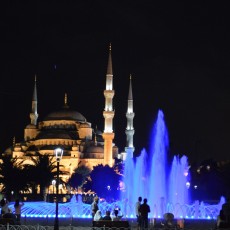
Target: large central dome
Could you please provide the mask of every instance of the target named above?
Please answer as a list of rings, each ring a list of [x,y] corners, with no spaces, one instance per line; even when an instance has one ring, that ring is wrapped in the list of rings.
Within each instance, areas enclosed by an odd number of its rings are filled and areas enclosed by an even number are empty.
[[[68,109],[69,108],[67,108],[57,111],[49,113],[45,118],[44,121],[55,120],[72,120],[84,122],[86,121],[86,118],[80,113],[76,111]]]

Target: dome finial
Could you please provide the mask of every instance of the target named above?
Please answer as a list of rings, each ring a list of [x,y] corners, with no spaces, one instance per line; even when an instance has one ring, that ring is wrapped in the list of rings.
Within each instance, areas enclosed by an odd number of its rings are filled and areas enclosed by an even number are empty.
[[[132,75],[130,73],[130,81],[132,79]]]
[[[109,51],[111,51],[112,47],[112,46],[111,42],[109,46]]]
[[[67,93],[65,93],[64,102],[65,105],[67,105]]]
[[[95,133],[94,142],[95,146],[97,146],[97,137]]]
[[[65,108],[69,108],[68,104],[68,100],[67,93],[65,93],[64,98],[64,106],[63,107]]]

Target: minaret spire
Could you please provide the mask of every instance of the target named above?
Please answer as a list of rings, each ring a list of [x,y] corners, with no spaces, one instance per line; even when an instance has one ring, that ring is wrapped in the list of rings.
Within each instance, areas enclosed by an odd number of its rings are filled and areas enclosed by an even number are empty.
[[[108,75],[113,75],[112,64],[112,54],[111,56],[112,48],[111,44],[110,42],[109,49],[109,55],[108,62],[107,71],[107,75],[110,74]]]
[[[32,100],[32,110],[30,114],[31,124],[36,126],[37,124],[38,115],[37,110],[37,102],[38,104],[37,97],[37,85],[36,87],[37,78],[35,74],[35,79],[34,88]]]
[[[134,149],[133,140],[134,132],[133,121],[135,114],[133,111],[133,101],[132,84],[132,78],[130,73],[130,80],[129,87],[128,100],[127,111],[126,115],[127,121],[127,125],[125,133],[126,133],[126,145],[125,149],[126,153],[131,155],[133,158],[133,154],[135,147]]]
[[[105,108],[103,112],[104,119],[104,131],[103,135],[104,141],[104,165],[109,164],[107,165],[112,166],[113,162],[113,151],[112,153],[114,135],[113,130],[113,121],[114,113],[115,113],[113,109],[113,98],[115,93],[113,89],[113,79],[112,62],[112,58],[111,51],[112,53],[111,45],[110,43],[109,49],[109,53],[107,70],[106,79],[106,89],[104,90],[105,104]]]

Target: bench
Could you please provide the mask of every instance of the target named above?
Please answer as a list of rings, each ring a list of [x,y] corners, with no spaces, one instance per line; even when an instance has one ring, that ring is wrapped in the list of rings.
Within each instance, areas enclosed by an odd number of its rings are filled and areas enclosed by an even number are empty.
[[[0,225],[5,225],[10,224],[11,225],[15,225],[16,223],[15,219],[11,218],[0,218]]]
[[[121,221],[123,220],[118,221],[104,220],[101,220],[97,221],[93,221],[93,227],[98,228],[114,228],[125,229],[129,229],[130,227],[129,222],[127,221]]]

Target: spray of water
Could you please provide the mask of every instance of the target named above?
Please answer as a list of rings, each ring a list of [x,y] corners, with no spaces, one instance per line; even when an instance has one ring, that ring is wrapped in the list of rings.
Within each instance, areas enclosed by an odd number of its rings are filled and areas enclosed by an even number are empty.
[[[175,156],[171,165],[171,167],[167,165],[168,160],[169,140],[167,128],[164,119],[164,113],[159,109],[157,116],[157,118],[154,124],[151,135],[150,150],[148,154],[144,148],[139,156],[134,160],[131,153],[127,153],[127,158],[125,163],[124,176],[125,191],[122,194],[122,198],[133,208],[139,196],[141,196],[148,199],[148,202],[151,208],[151,215],[155,217],[162,217],[170,203],[170,207],[177,205],[181,205],[188,204],[189,197],[187,184],[188,176],[188,165],[186,156],[178,157],[180,156]]]

